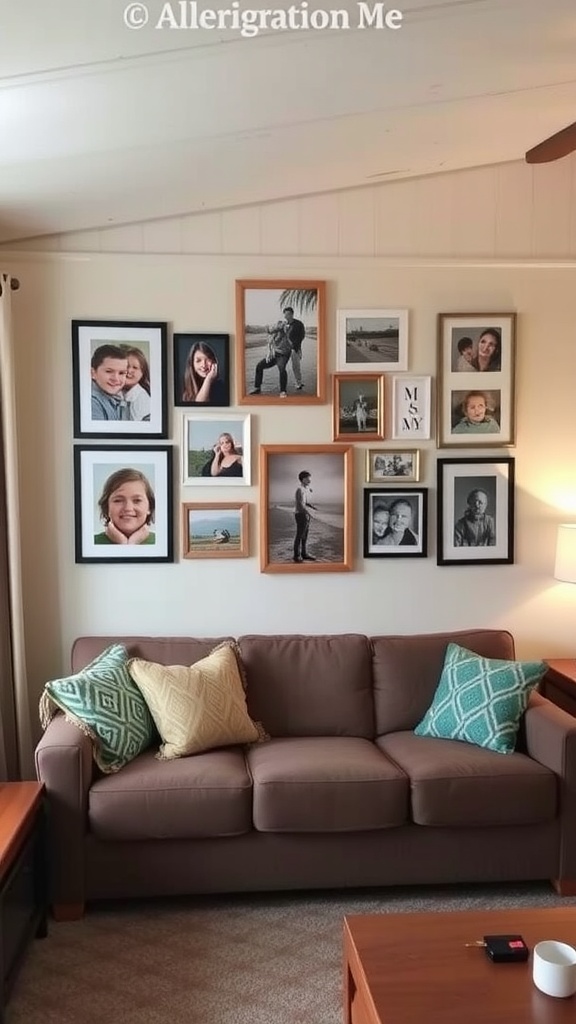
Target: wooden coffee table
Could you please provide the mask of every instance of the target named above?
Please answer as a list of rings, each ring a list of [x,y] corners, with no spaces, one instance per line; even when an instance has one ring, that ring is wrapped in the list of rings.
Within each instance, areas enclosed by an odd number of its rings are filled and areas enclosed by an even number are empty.
[[[481,939],[486,934],[521,934],[531,950],[538,941],[554,938],[576,946],[576,907],[547,909],[408,914],[351,915],[344,918],[344,1024],[426,1024],[431,1021],[447,1024],[551,1024],[576,1021],[576,997],[557,999],[542,994],[532,983],[532,957],[524,964],[493,964],[482,948],[466,947],[466,943]]]

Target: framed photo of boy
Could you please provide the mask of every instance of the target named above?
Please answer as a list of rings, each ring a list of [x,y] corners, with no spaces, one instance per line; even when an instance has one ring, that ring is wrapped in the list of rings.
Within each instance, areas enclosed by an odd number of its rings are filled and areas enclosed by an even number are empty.
[[[383,372],[405,371],[408,367],[408,311],[404,309],[345,309],[337,311],[338,370],[362,373],[368,370]]]
[[[366,483],[374,483],[398,479],[404,482],[417,482],[419,478],[419,451],[415,449],[367,449],[366,454]]]
[[[405,440],[409,441],[429,439],[431,434],[431,376],[394,376],[392,383],[393,400],[392,407],[392,437],[396,440]]]
[[[463,447],[512,446],[515,442],[514,374],[515,366],[516,313],[442,313],[438,315],[438,447]]]
[[[331,445],[263,445],[260,449],[260,571],[270,573],[351,572],[353,564],[352,527],[353,455],[352,446]]]
[[[183,503],[182,508],[182,551],[184,559],[227,558],[248,557],[248,503],[228,503]]]
[[[164,438],[168,437],[167,410],[167,324],[163,322],[72,320],[73,410],[74,438]]]
[[[469,459],[459,458],[439,459],[437,463],[437,490],[438,500],[437,523],[437,565],[512,564],[514,560],[514,459],[510,457]]]
[[[361,439],[367,441],[383,440],[384,436],[384,376],[376,373],[352,374],[337,373],[332,376],[333,394],[332,398],[333,418],[333,437],[335,441]]]
[[[173,333],[174,406],[225,407],[230,406],[230,379],[229,334],[209,334]]]
[[[251,442],[250,415],[226,413],[219,414],[188,413],[183,418],[182,467],[182,481],[184,485],[207,486],[222,486],[249,485],[251,481]]]
[[[236,366],[239,404],[316,404],[325,402],[325,322],[326,288],[324,281],[294,280],[237,280],[236,285]]]
[[[75,533],[75,548],[76,562],[173,562],[173,513],[172,470],[173,448],[167,445],[149,448],[124,445],[102,448],[80,445],[74,447]]]
[[[427,489],[367,488],[364,492],[364,512],[363,535],[364,557],[425,557],[427,553]]]

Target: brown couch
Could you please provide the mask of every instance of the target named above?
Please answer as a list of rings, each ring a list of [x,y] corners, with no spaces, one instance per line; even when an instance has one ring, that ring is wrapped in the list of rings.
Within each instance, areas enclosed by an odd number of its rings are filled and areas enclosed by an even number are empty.
[[[248,710],[268,731],[271,741],[248,748],[231,747],[170,761],[157,761],[151,748],[114,775],[102,775],[95,767],[86,735],[59,715],[51,721],[36,750],[37,773],[48,793],[52,903],[57,917],[80,916],[86,901],[105,898],[267,890],[543,879],[554,879],[560,891],[568,891],[576,875],[576,720],[535,693],[523,721],[516,753],[505,755],[464,743],[415,736],[413,730],[431,703],[439,678],[447,644],[452,640],[487,657],[514,658],[513,638],[505,631],[480,629],[465,632],[407,636],[315,635],[242,636],[238,640],[247,676]],[[208,654],[223,639],[82,637],[73,644],[72,669],[79,670],[114,641],[124,642],[132,655],[167,664],[191,664]]]

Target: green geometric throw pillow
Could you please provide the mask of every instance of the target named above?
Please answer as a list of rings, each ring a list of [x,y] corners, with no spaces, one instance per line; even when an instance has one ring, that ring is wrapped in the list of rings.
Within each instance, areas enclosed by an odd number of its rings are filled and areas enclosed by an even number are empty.
[[[416,735],[459,740],[504,753],[514,752],[520,719],[528,704],[530,692],[544,676],[546,669],[544,662],[522,662],[484,658],[451,642],[447,649],[442,673],[432,704],[414,731]]]
[[[58,710],[63,711],[67,719],[76,725],[91,738],[94,760],[103,773],[115,773],[147,748],[157,736],[156,730],[146,702],[128,672],[128,653],[123,645],[113,644],[78,673],[64,678],[46,682],[39,708],[41,725],[45,729]]]

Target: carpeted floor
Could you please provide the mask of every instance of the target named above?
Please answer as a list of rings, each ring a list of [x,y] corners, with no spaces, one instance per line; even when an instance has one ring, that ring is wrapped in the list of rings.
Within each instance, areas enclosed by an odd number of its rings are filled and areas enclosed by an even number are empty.
[[[343,915],[354,913],[388,913],[547,906],[576,906],[576,898],[558,898],[547,883],[491,886],[410,888],[328,893],[137,901],[95,905],[79,923],[50,923],[48,939],[34,941],[19,974],[5,1017],[5,1024],[92,1024],[113,1020],[117,1024],[342,1024],[341,943]]]

